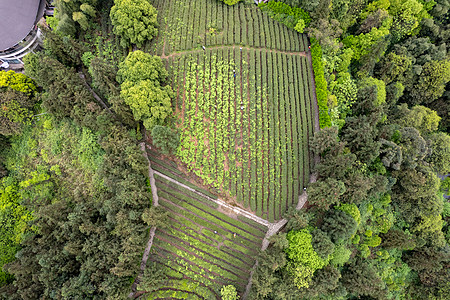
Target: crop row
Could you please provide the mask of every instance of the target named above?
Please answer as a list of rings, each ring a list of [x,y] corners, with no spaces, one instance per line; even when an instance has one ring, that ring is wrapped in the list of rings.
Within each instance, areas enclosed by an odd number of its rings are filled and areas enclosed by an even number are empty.
[[[308,142],[313,130],[313,116],[312,95],[307,61],[305,57],[269,51],[236,49],[215,49],[170,60],[175,77],[173,81],[177,90],[181,124],[181,144],[177,154],[189,169],[222,193],[231,196],[258,215],[271,220],[279,219],[286,209],[298,201],[298,196],[309,177],[310,165]]]
[[[151,2],[158,10],[158,15],[160,26],[158,36],[145,49],[159,55],[163,53],[167,54],[178,51],[187,50],[203,46],[230,45],[244,45],[288,51],[305,51],[307,44],[305,39],[306,35],[301,34],[273,20],[265,14],[256,6],[249,6],[242,3],[231,6],[226,5],[219,1],[213,0],[182,1],[178,0],[155,0]]]

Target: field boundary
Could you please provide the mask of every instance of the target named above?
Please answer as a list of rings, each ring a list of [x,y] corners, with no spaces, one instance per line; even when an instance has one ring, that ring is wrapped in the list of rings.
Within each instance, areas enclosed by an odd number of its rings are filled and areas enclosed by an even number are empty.
[[[234,44],[232,45],[221,45],[205,47],[206,50],[202,49],[198,49],[194,48],[190,50],[186,50],[172,53],[166,56],[164,52],[160,57],[163,59],[170,59],[170,58],[182,55],[195,53],[199,53],[207,50],[224,49],[234,49],[239,47],[240,48],[248,50],[263,50],[267,52],[280,53],[280,54],[291,55],[296,55],[306,57],[308,57],[308,52],[304,51],[285,51],[274,49],[267,48],[263,47],[243,46],[239,44]]]

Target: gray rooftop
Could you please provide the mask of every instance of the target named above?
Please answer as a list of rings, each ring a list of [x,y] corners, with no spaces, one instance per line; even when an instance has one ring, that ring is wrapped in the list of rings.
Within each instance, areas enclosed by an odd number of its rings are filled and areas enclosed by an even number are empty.
[[[36,23],[41,0],[0,0],[0,51],[12,47],[26,37]]]

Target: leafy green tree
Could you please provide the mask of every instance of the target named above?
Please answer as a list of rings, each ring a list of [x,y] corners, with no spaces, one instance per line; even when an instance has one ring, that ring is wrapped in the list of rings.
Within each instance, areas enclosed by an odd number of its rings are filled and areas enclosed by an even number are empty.
[[[223,286],[220,291],[222,300],[237,300],[240,298],[237,294],[237,292],[236,288],[232,285],[226,285],[228,286]]]
[[[403,127],[413,127],[417,129],[422,135],[426,135],[431,133],[437,131],[439,124],[441,119],[436,112],[424,106],[418,105],[408,109],[406,104],[401,104],[403,105],[397,107],[397,111],[395,115],[397,119],[395,122]]]
[[[2,269],[4,265],[14,260],[16,252],[20,249],[20,244],[23,240],[26,234],[32,230],[28,223],[28,222],[32,220],[32,215],[21,203],[22,200],[20,194],[18,185],[13,178],[5,178],[0,181],[0,224],[3,224],[0,228],[0,287],[11,282],[13,278],[11,274],[6,273]]]
[[[305,298],[308,299],[318,299],[326,297],[331,297],[334,299],[339,297],[333,297],[335,292],[337,292],[340,287],[339,281],[341,277],[341,273],[338,269],[330,265],[316,271],[313,278],[310,288],[305,292]]]
[[[430,135],[427,139],[428,144],[431,150],[431,154],[425,159],[432,164],[434,170],[440,174],[448,174],[450,171],[450,136],[446,133],[442,132],[438,132]]]
[[[430,152],[430,150],[425,139],[422,137],[417,129],[410,127],[405,127],[399,130],[399,141],[398,143],[401,147],[402,151],[402,165],[407,168],[415,168],[418,164],[422,163],[427,156]]]
[[[121,96],[125,103],[129,105],[133,113],[134,119],[138,121],[143,121],[145,127],[149,129],[156,125],[162,125],[167,117],[172,113],[171,102],[171,97],[173,97],[173,93],[170,86],[162,87],[149,80],[143,80],[136,84],[129,82],[125,82],[122,86]]]
[[[338,135],[338,128],[334,126],[330,127],[326,127],[319,131],[315,132],[313,137],[310,142],[310,148],[314,154],[323,156],[336,147],[339,142]]]
[[[335,266],[342,266],[350,260],[350,258],[352,251],[348,249],[345,245],[341,244],[336,246],[331,256],[332,257],[330,261],[331,264]]]
[[[9,71],[0,71],[0,88],[9,88],[14,90],[25,94],[30,97],[34,95],[37,90],[37,88],[33,80],[21,73],[17,73],[11,70]]]
[[[339,202],[339,197],[346,191],[345,186],[343,182],[332,178],[327,178],[324,180],[320,180],[314,183],[310,184],[308,191],[308,202],[313,205],[317,205],[320,209],[328,210],[330,206],[334,204]]]
[[[395,52],[391,52],[385,56],[379,63],[375,72],[375,74],[379,76],[386,84],[386,85],[392,82],[397,81],[401,82],[405,81],[405,73],[411,68],[412,62],[412,58],[404,54],[402,55],[396,54]]]
[[[157,29],[158,25],[157,18],[157,10],[152,6],[148,0],[140,0],[136,1],[128,0],[114,0],[115,5],[111,9],[110,14],[111,22],[114,27],[113,30],[115,34],[121,37],[121,45],[125,48],[131,44],[135,44],[141,47],[143,43],[151,39],[157,35]]]
[[[168,73],[160,57],[151,55],[142,51],[138,50],[129,53],[125,60],[120,64],[119,69],[117,73],[117,78],[120,84],[127,81],[136,82],[136,83],[142,80],[149,80],[153,82],[157,82],[164,83],[168,75]]]
[[[410,95],[416,103],[424,103],[428,104],[440,97],[444,92],[446,84],[450,81],[450,61],[449,59],[441,61],[432,61],[425,64],[419,78],[418,82],[414,86],[410,93]]]
[[[168,284],[168,279],[167,275],[162,268],[159,267],[157,263],[153,262],[148,262],[145,268],[144,273],[141,279],[137,289],[140,291],[144,291],[149,292],[157,290],[162,287]]]
[[[286,235],[289,242],[289,247],[285,250],[288,259],[287,270],[294,278],[294,282],[299,289],[309,286],[310,283],[315,270],[323,268],[328,263],[320,257],[314,249],[312,245],[312,236],[307,229],[304,229],[299,231],[291,231]]]
[[[7,90],[5,91],[0,91],[0,134],[7,136],[12,135],[16,135],[20,133],[23,127],[23,125],[31,123],[31,118],[33,114],[32,108],[35,103],[35,99],[31,99],[23,93],[12,90]]]
[[[386,87],[384,82],[375,78],[371,77],[367,77],[360,82],[359,87],[360,88],[375,86],[376,88],[376,96],[377,94],[374,104],[376,106],[378,106],[386,102]]]
[[[153,127],[151,134],[153,143],[153,144],[160,149],[163,154],[169,154],[175,152],[179,144],[179,137],[176,132],[169,128],[164,126],[157,125]]]
[[[86,15],[83,12],[79,11],[77,12],[73,12],[72,18],[75,22],[79,23],[79,24],[83,30],[87,30],[89,26],[89,22]]]
[[[367,16],[362,22],[359,27],[359,28],[356,33],[356,34],[365,33],[369,33],[372,28],[379,28],[386,21],[390,18],[389,14],[386,10],[382,9],[379,9],[375,11],[367,15]]]

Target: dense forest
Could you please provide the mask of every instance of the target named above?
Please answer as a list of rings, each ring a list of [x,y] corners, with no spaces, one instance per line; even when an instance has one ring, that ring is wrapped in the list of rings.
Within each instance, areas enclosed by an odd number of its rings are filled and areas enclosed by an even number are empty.
[[[450,292],[450,201],[443,196],[450,193],[450,86],[450,56],[447,51],[450,35],[450,2],[446,0],[286,0],[255,4],[253,0],[207,0],[208,5],[238,16],[251,12],[259,21],[273,19],[273,28],[280,28],[288,38],[305,37],[281,49],[279,38],[271,45],[234,42],[237,34],[228,38],[228,43],[218,41],[226,31],[219,13],[213,13],[218,22],[193,21],[193,25],[208,29],[208,33],[186,31],[195,41],[180,38],[190,14],[172,16],[178,23],[169,23],[159,7],[189,11],[183,1],[115,0],[55,0],[56,14],[45,19],[43,51],[26,55],[24,74],[0,71],[0,299],[124,299],[128,297],[194,299],[195,289],[205,288],[205,295],[197,299],[254,299],[448,299]],[[286,132],[305,133],[297,141],[307,150],[285,151],[267,166],[273,170],[262,185],[251,163],[264,167],[257,156],[273,146],[270,125],[264,134],[260,129],[269,112],[248,123],[250,144],[249,173],[241,177],[260,189],[245,187],[240,206],[273,223],[282,214],[287,224],[271,238],[267,249],[246,251],[249,263],[243,268],[235,255],[223,256],[250,278],[236,292],[235,282],[210,278],[210,282],[188,287],[192,292],[158,294],[158,288],[165,289],[172,275],[154,261],[144,271],[139,267],[149,238],[153,238],[155,228],[168,228],[170,203],[154,206],[147,159],[139,145],[151,139],[156,165],[174,160],[187,166],[176,175],[197,174],[208,197],[228,196],[221,181],[214,186],[215,174],[199,168],[194,158],[209,167],[201,155],[199,143],[191,143],[186,133],[199,137],[207,130],[179,120],[181,87],[198,101],[213,100],[217,94],[197,96],[207,82],[224,77],[222,85],[251,99],[269,98],[261,112],[270,108],[271,113],[283,107],[271,104],[278,95],[270,95],[270,89],[250,87],[248,96],[235,79],[243,73],[237,59],[220,61],[203,46],[229,45],[234,48],[223,56],[236,58],[264,47],[311,57],[320,128],[313,133],[313,108],[306,113],[298,109],[298,129],[285,127]],[[260,242],[265,233],[260,226],[222,217],[210,239],[225,227],[230,241],[242,237],[242,252]],[[291,202],[275,212],[256,209],[259,199],[278,198],[294,182],[291,200],[303,190],[308,200],[300,211]],[[304,185],[290,178],[278,181],[277,170],[281,174],[296,161],[282,156],[304,154],[304,162],[293,167],[314,179]],[[286,74],[304,65],[300,73],[307,74],[306,59],[289,60],[284,83],[308,86],[306,75],[302,84]],[[167,54],[170,47],[174,57],[190,50],[208,55],[178,67]],[[281,73],[266,73],[252,57],[249,72],[263,72],[262,83],[284,79]],[[166,197],[177,201],[172,183],[160,176],[156,183]],[[195,203],[191,188],[190,183],[176,195]],[[198,66],[205,61],[218,67],[205,75]],[[221,180],[230,185],[224,159],[220,162]],[[215,130],[227,132],[232,128],[224,116]],[[260,34],[257,25],[245,30],[247,39]],[[222,253],[207,267],[218,273]],[[186,267],[182,278],[203,274]],[[223,152],[224,142],[217,133],[215,147]],[[188,114],[195,116],[203,103],[192,105]],[[193,1],[199,10],[204,9],[203,1]],[[209,123],[209,115],[194,120]],[[281,194],[267,193],[267,185]],[[293,94],[285,93],[285,99],[298,97]],[[161,43],[161,31],[168,42]]]

